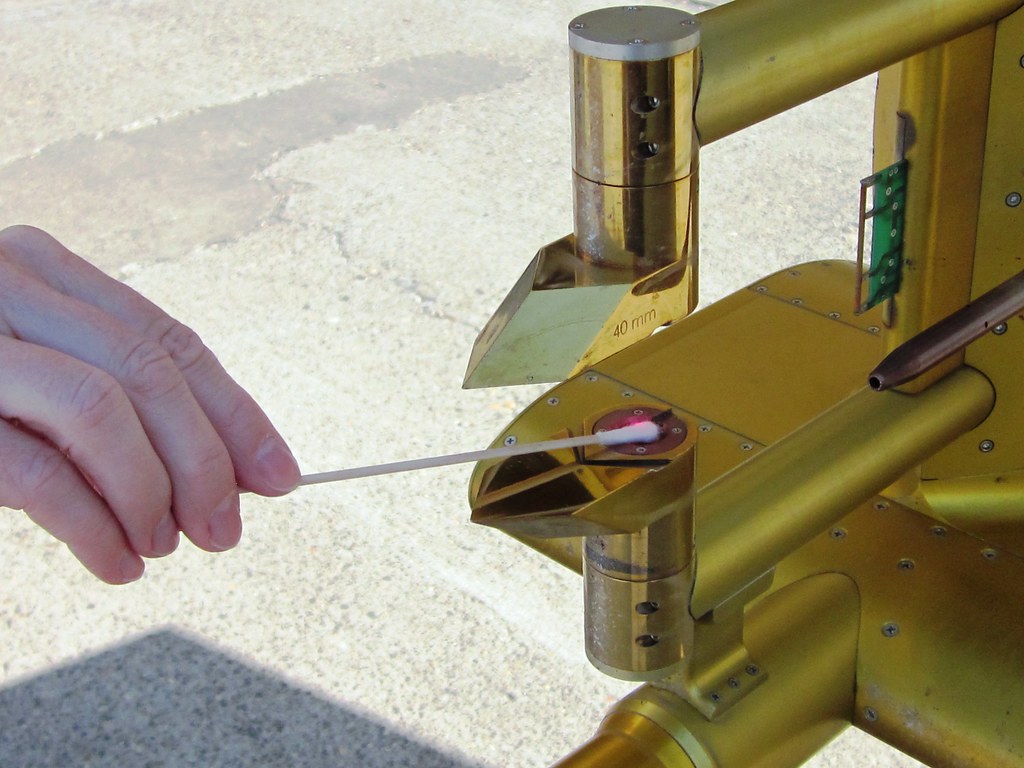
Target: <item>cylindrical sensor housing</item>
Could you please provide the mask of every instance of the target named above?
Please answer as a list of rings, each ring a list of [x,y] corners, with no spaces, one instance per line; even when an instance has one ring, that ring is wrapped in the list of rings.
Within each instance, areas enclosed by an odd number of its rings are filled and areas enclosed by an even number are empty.
[[[693,581],[695,435],[684,437],[689,444],[685,452],[673,459],[673,475],[679,486],[674,488],[670,511],[645,528],[633,533],[587,536],[584,543],[584,580],[586,651],[591,662],[604,673],[621,679],[643,681],[660,679],[679,668],[692,644],[692,621],[688,607]]]
[[[587,263],[630,271],[636,280],[677,262],[687,263],[686,277],[696,283],[696,214],[698,144],[693,119],[699,71],[699,25],[695,16],[669,7],[622,6],[585,13],[570,22],[569,38],[573,59],[573,103],[574,228],[578,258]]]

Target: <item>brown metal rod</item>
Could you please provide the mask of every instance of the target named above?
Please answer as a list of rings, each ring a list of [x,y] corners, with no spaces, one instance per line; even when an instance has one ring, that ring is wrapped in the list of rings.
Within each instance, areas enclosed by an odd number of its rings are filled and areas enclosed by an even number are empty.
[[[869,376],[868,382],[873,390],[882,391],[905,383],[924,373],[1018,313],[1024,311],[1024,272],[1021,272],[907,341],[888,354]]]

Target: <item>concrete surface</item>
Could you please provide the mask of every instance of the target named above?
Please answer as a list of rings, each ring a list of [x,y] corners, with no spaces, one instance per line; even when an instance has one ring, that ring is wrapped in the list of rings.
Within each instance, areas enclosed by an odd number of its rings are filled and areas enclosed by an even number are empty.
[[[484,446],[539,389],[460,390],[461,377],[475,334],[539,246],[570,230],[567,22],[594,2],[299,2],[160,0],[0,0],[0,224],[36,223],[193,326],[274,417],[307,472]],[[467,523],[465,467],[451,469],[301,490],[282,500],[244,499],[246,534],[237,551],[213,556],[185,545],[128,588],[108,588],[91,579],[63,548],[8,509],[0,517],[0,767],[26,766],[544,766],[588,738],[607,706],[630,688],[590,669],[582,650],[580,580],[511,541]],[[706,149],[702,157],[702,292],[705,303],[794,261],[854,254],[857,180],[868,172],[872,81],[864,81]],[[809,764],[816,766],[917,765],[852,730]],[[715,3],[679,2],[692,11]]]

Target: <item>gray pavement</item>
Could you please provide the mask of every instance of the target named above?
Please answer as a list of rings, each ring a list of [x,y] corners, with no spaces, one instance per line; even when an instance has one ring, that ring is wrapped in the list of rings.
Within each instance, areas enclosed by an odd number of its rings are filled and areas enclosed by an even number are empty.
[[[190,324],[268,410],[307,472],[482,447],[541,389],[460,390],[461,379],[475,334],[539,247],[571,229],[566,22],[595,3],[409,2],[190,2],[186,0],[0,0],[0,224],[37,224]],[[55,542],[10,510],[0,510],[0,767],[39,766],[544,766],[587,738],[608,706],[630,688],[591,669],[582,654],[580,580],[495,532],[470,526],[466,504],[467,467],[300,489],[282,500],[244,499],[245,536],[236,551],[210,556],[185,543],[174,556],[151,563],[141,582],[117,589],[97,583]],[[706,303],[794,261],[854,254],[857,180],[869,172],[872,81],[864,81],[710,147],[702,153],[702,299]],[[917,765],[852,730],[810,766]],[[689,11],[714,3],[680,2]]]

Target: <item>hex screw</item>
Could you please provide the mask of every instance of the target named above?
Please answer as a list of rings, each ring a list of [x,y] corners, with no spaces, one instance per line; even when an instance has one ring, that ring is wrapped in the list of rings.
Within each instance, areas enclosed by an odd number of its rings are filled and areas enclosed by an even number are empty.
[[[995,447],[995,442],[989,439],[986,439],[981,442],[978,447],[982,453],[989,453],[993,451]]]
[[[913,560],[908,558],[904,558],[899,561],[897,565],[898,569],[904,571],[910,571],[915,568],[915,564]]]
[[[889,622],[882,626],[882,634],[887,638],[894,638],[900,633],[900,629],[897,623]]]
[[[867,721],[872,722],[876,722],[878,719],[878,714],[875,709],[870,707],[866,707],[863,711],[864,716]]]
[[[517,443],[517,437],[514,435],[510,435],[505,438],[503,442],[506,447],[511,447]]]
[[[1006,322],[1002,322],[993,327],[993,333],[1000,336],[1005,334],[1008,330],[1008,326]]]
[[[1022,201],[1022,195],[1018,192],[1013,192],[1008,194],[1005,200],[1007,206],[1013,208],[1019,207]]]

